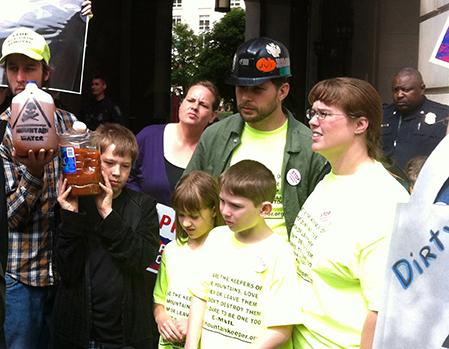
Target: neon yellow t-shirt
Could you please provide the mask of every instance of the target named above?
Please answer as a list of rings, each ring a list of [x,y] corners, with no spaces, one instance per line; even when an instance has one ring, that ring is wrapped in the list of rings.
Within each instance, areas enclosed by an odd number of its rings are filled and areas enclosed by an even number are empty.
[[[359,348],[364,321],[369,310],[378,311],[381,301],[389,238],[392,231],[397,203],[408,201],[408,193],[377,161],[362,164],[354,175],[338,176],[331,172],[319,183],[300,211],[292,229],[290,237],[297,263],[297,271],[300,281],[300,295],[304,302],[302,308],[303,325],[295,326],[293,336],[295,348]]]
[[[276,181],[276,195],[273,204],[273,209],[271,213],[266,219],[267,223],[273,231],[288,240],[288,238],[284,215],[282,189],[282,179],[284,175],[282,166],[283,164],[283,157],[287,136],[287,132],[288,122],[286,121],[280,128],[270,131],[262,131],[252,128],[246,122],[241,137],[241,144],[234,150],[231,160],[231,165],[245,159],[249,159],[257,161],[265,165],[274,174]]]
[[[190,288],[199,267],[201,261],[200,254],[201,250],[192,250],[187,244],[179,245],[177,241],[173,239],[165,248],[153,293],[154,299],[154,303],[163,305],[169,316],[175,319],[188,319],[191,297]],[[159,349],[173,349],[184,348],[183,344],[177,345],[166,341],[160,336],[159,343]]]
[[[245,244],[237,240],[232,232],[226,225],[212,230],[203,248],[204,258],[208,261],[202,277],[202,282],[198,282],[192,289],[192,293],[196,296],[207,301],[207,305],[204,317],[201,340],[201,348],[205,349],[214,348],[229,348],[236,349],[249,348],[266,328],[276,326],[286,326],[300,323],[300,305],[298,289],[298,281],[296,277],[293,253],[289,244],[276,234],[272,234],[262,241],[251,244]],[[279,348],[292,348],[291,338],[287,343]]]

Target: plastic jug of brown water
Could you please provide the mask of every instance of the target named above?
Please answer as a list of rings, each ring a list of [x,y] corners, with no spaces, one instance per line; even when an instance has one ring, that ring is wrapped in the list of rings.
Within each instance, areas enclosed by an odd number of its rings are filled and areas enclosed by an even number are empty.
[[[71,129],[64,133],[59,135],[60,141],[60,154],[63,170],[63,175],[67,180],[67,185],[72,187],[71,194],[77,196],[95,195],[100,193],[102,190],[99,184],[102,178],[101,171],[101,166],[100,151],[98,146],[92,142],[92,132],[87,128],[85,124],[79,121],[75,121]]]
[[[35,81],[27,81],[25,89],[13,98],[11,105],[11,117],[10,122],[12,133],[12,141],[17,155],[22,156],[27,156],[29,149],[37,153],[41,149],[50,150],[52,148],[56,155],[58,148],[58,136],[56,132],[54,119],[55,115],[55,105],[52,96],[44,91],[39,89]]]

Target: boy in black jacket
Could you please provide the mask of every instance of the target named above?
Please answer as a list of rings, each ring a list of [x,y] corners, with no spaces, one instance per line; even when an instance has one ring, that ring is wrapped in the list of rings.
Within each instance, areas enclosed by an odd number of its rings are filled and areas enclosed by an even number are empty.
[[[56,245],[56,264],[62,280],[58,290],[55,307],[55,348],[151,348],[151,322],[152,292],[150,273],[146,271],[147,266],[156,258],[159,246],[159,227],[155,201],[145,194],[132,191],[125,186],[133,163],[137,156],[138,147],[134,136],[130,130],[117,124],[104,124],[97,129],[95,139],[100,146],[102,171],[104,184],[100,184],[103,192],[93,197],[76,197],[70,194],[71,190],[65,179],[60,185],[58,199],[61,209],[61,223],[58,230]]]

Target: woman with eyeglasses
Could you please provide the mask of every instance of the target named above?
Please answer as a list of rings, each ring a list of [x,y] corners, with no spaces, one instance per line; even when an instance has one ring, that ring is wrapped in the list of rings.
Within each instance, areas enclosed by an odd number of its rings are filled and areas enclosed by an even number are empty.
[[[340,348],[371,348],[378,311],[381,301],[389,238],[392,231],[397,202],[408,201],[408,192],[378,161],[381,155],[380,132],[382,113],[380,96],[370,84],[362,80],[342,77],[321,81],[313,87],[308,97],[311,107],[306,113],[312,133],[312,149],[326,158],[333,169],[317,186],[308,198],[296,219],[290,238],[297,260],[297,269],[302,291],[299,296],[304,300],[302,310],[303,324],[296,326],[293,333],[294,347],[303,349]]]

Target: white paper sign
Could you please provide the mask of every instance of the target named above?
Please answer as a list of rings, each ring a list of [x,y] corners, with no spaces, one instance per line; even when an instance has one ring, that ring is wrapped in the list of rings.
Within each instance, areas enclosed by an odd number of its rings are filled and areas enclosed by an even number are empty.
[[[157,274],[158,270],[159,270],[163,251],[166,245],[175,238],[175,211],[171,207],[158,203],[156,207],[158,213],[160,233],[160,247],[158,255],[155,260],[147,269],[147,270]]]
[[[449,137],[445,136],[427,160],[419,176],[408,204],[399,204],[396,219],[396,227],[392,237],[387,267],[384,300],[383,306],[379,313],[375,336],[374,349],[401,349],[405,348],[428,349],[449,348],[449,206],[433,204],[441,188],[449,176]]]

